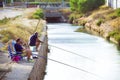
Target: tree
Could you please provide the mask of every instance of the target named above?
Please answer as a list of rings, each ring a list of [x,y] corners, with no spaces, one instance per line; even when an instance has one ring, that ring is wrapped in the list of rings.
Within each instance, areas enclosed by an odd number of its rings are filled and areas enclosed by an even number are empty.
[[[93,10],[97,8],[105,3],[105,0],[70,0],[70,4],[71,8],[72,11],[76,11],[82,13],[83,13]]]
[[[73,11],[77,11],[78,5],[77,1],[78,3],[78,0],[70,0],[70,4],[72,12]]]

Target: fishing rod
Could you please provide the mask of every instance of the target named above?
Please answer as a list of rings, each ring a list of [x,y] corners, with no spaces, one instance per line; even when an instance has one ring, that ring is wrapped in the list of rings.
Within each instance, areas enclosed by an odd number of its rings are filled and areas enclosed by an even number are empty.
[[[34,34],[37,30],[37,28],[41,20],[41,18],[40,18],[33,32]]]
[[[41,20],[41,18],[39,18],[38,22],[34,30],[33,33],[35,33],[37,31],[38,26]],[[47,1],[47,4],[45,5],[44,10],[47,8],[47,5],[48,5],[48,1]],[[44,18],[45,18],[45,15],[44,15]],[[44,11],[45,12],[45,11]]]

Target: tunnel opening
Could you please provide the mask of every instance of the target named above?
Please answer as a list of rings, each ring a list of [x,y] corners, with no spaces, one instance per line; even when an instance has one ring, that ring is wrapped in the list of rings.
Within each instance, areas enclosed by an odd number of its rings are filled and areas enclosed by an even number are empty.
[[[49,23],[61,23],[62,21],[61,22],[61,17],[46,17],[46,21]]]

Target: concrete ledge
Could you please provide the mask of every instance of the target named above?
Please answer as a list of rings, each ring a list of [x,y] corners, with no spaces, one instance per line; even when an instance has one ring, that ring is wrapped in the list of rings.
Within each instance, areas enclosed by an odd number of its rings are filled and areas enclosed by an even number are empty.
[[[47,46],[48,39],[47,41],[47,35],[45,34],[42,34],[41,39],[44,43],[42,43],[40,47],[38,53],[39,51],[38,59],[35,61],[34,66],[29,76],[28,80],[43,80],[44,78],[46,68],[47,60],[48,44]],[[46,33],[47,29],[48,28],[44,27],[43,32],[45,32]],[[42,57],[41,58],[41,56],[42,56]]]

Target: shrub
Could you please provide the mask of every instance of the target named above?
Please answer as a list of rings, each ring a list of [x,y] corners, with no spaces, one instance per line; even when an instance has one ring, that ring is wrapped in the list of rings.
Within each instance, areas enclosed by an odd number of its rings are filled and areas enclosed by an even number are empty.
[[[35,13],[33,13],[32,18],[36,19],[43,18],[44,18],[43,10],[41,9],[37,9]]]
[[[120,31],[119,30],[115,30],[111,32],[109,32],[109,36],[115,38],[116,41],[120,41]]]
[[[79,18],[83,16],[83,14],[73,13],[69,16],[69,21]]]
[[[117,9],[112,13],[108,15],[111,19],[116,19],[114,18],[120,17],[120,8]]]
[[[29,4],[38,5],[40,3],[38,2],[29,2]]]
[[[76,11],[81,13],[85,13],[89,11],[93,10],[97,8],[105,3],[105,0],[70,0],[70,4],[71,8],[72,11]]]
[[[100,26],[103,22],[104,24],[104,20],[103,19],[99,19],[96,23],[97,26]]]
[[[4,19],[0,20],[0,24],[7,24],[5,23],[9,22],[10,18],[5,17]]]
[[[109,32],[110,37],[111,36],[113,36],[120,33],[119,32],[118,30],[113,30],[115,31]]]
[[[82,17],[82,14],[78,14],[76,13],[71,16],[75,19],[77,19]]]
[[[120,33],[119,35],[115,35],[114,37],[116,41],[120,41]]]
[[[120,8],[117,8],[119,9],[115,9],[117,10],[115,11],[118,17],[120,17]]]

